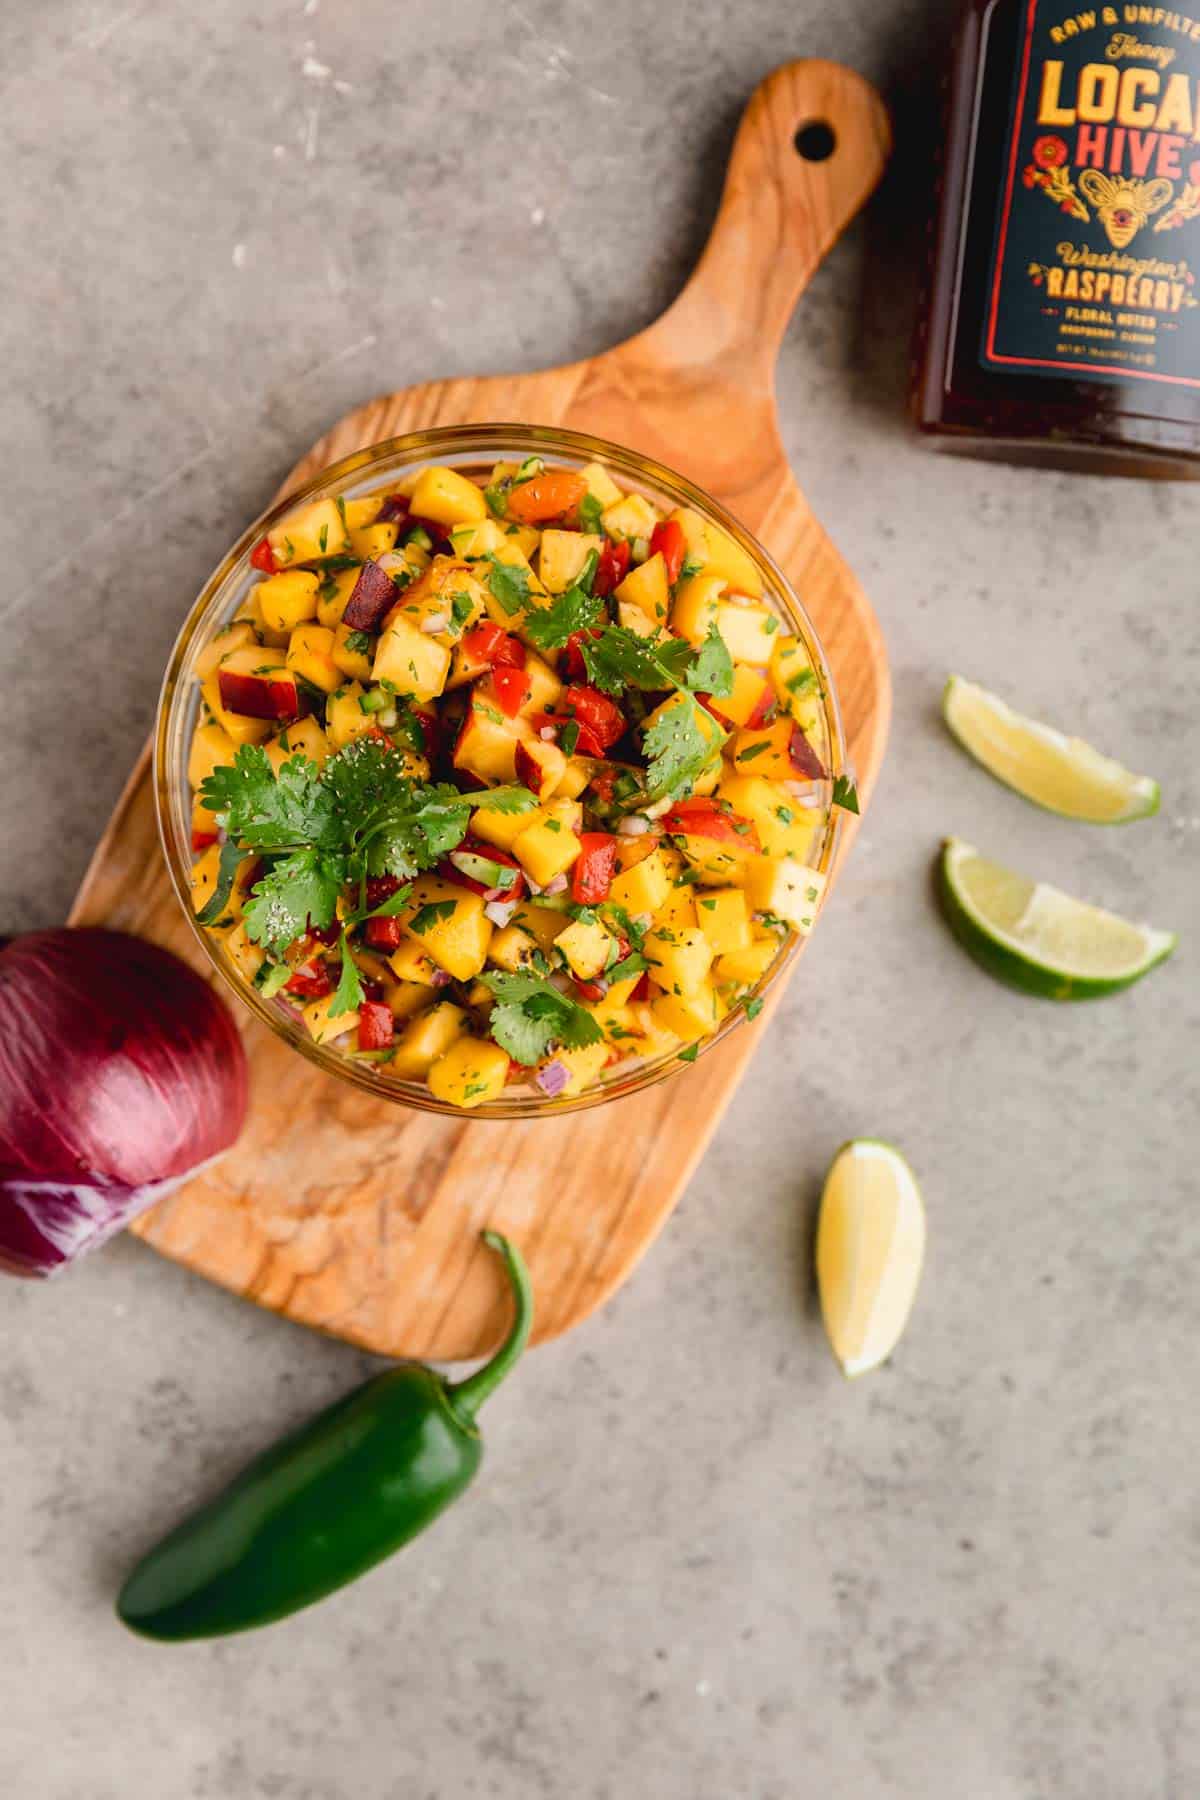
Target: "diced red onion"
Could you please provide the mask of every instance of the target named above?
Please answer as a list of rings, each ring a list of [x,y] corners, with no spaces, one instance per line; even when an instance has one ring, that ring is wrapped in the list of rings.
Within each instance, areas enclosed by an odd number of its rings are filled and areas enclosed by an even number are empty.
[[[452,979],[449,973],[442,969],[438,968],[433,971],[431,979],[431,985],[435,988],[441,988],[450,985]]]
[[[374,559],[378,567],[385,571],[390,577],[402,572],[411,574],[412,566],[404,554],[396,551],[388,551]]]
[[[537,1084],[546,1096],[551,1098],[558,1097],[569,1084],[571,1078],[569,1069],[560,1061],[554,1059],[537,1072],[535,1079]]]
[[[383,730],[392,730],[398,722],[398,711],[393,705],[381,711],[377,716],[377,722]]]
[[[525,879],[527,887],[531,895],[535,896],[540,895],[545,891],[542,886],[537,883],[526,873]]]
[[[543,892],[550,895],[555,895],[566,891],[569,884],[567,875],[563,873],[556,876],[544,887]]]
[[[550,725],[546,725],[539,729],[538,735],[541,740],[547,742],[555,742],[557,739],[557,728]]]
[[[572,977],[564,971],[560,970],[550,974],[549,983],[560,993],[568,993],[573,985]]]
[[[433,635],[446,630],[449,622],[447,616],[441,613],[429,614],[421,621],[420,629],[424,634]]]
[[[644,815],[635,813],[626,816],[619,820],[616,828],[619,835],[630,837],[636,837],[644,835],[650,831],[651,827],[650,822]]]
[[[486,903],[484,909],[485,914],[498,928],[505,928],[510,924],[519,904],[516,900],[504,901],[495,900]]]
[[[646,818],[651,820],[656,819],[671,810],[675,803],[671,796],[667,796],[648,806],[644,810]]]
[[[7,1025],[0,1042],[0,1267],[24,1275],[47,1275],[103,1241],[230,1146],[240,1130],[246,1108],[247,1078],[242,1041],[226,1008],[206,982],[168,951],[126,934],[97,929],[32,932],[0,950],[0,1011]]]

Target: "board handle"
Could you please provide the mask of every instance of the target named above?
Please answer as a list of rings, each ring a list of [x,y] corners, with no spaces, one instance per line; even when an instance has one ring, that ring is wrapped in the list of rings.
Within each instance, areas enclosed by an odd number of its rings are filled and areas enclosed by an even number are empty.
[[[639,342],[662,338],[667,359],[686,366],[719,362],[727,376],[736,367],[740,382],[771,388],[776,356],[792,312],[814,271],[881,180],[891,146],[889,116],[877,91],[853,70],[829,61],[807,59],[781,66],[762,82],[747,105],[733,147],[719,211],[703,255],[683,292]]]

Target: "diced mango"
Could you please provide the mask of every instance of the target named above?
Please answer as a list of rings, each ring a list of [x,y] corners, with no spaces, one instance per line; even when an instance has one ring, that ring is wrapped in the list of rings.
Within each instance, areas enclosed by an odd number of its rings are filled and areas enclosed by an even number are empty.
[[[356,739],[371,734],[375,718],[363,710],[360,703],[365,691],[359,682],[353,681],[330,697],[326,707],[326,728],[329,741],[335,751],[343,749]]]
[[[440,985],[439,978],[441,972],[416,938],[409,938],[402,941],[388,959],[390,968],[403,983],[419,985],[427,991]]]
[[[755,561],[723,530],[692,509],[682,508],[670,515],[683,529],[689,559],[699,562],[706,573],[726,580],[731,590],[759,599],[763,591],[762,579]]]
[[[756,911],[768,912],[785,921],[804,935],[809,935],[815,924],[826,883],[826,876],[789,858],[779,860],[760,856],[747,870],[746,893],[750,905]]]
[[[780,634],[775,645],[770,666],[770,676],[780,707],[789,713],[811,739],[814,732],[823,738],[824,728],[821,693],[818,675],[801,640],[794,636]],[[820,743],[814,741],[814,746],[821,755]]]
[[[189,881],[193,911],[199,913],[212,897],[217,888],[219,877],[220,847],[214,844],[205,850],[192,866]],[[215,827],[215,815],[209,814],[209,818]]]
[[[533,823],[540,822],[546,816],[541,809],[531,809],[521,813],[512,813],[489,809],[484,803],[473,812],[471,828],[475,834],[497,848],[509,850],[523,830]]]
[[[396,521],[383,521],[349,529],[350,553],[363,561],[376,560],[395,549],[400,527]]]
[[[376,521],[385,501],[386,493],[381,490],[370,495],[354,499],[342,497],[341,510],[347,529],[350,534],[369,526]]]
[[[773,964],[781,947],[779,938],[754,938],[745,948],[724,953],[715,960],[713,972],[718,984],[755,985]]]
[[[564,914],[547,907],[540,906],[534,902],[522,904],[513,918],[512,924],[530,936],[544,953],[548,953],[568,922]]]
[[[657,552],[644,563],[634,568],[622,581],[616,589],[617,602],[636,606],[653,622],[661,624],[666,622],[670,601],[670,591],[665,560],[661,552]]]
[[[290,634],[298,625],[317,618],[320,578],[312,571],[297,569],[268,577],[254,589],[254,600],[265,625],[274,632]]]
[[[604,539],[601,535],[555,529],[547,529],[542,532],[539,550],[539,575],[547,591],[553,594],[562,593],[575,583],[592,552],[598,556],[604,547]]]
[[[650,968],[650,975],[663,989],[673,993],[690,994],[700,989],[707,979],[713,956],[712,948],[703,932],[698,927],[684,928],[677,931],[666,926],[648,932],[643,944],[643,953]]]
[[[587,483],[589,494],[599,502],[602,508],[607,508],[616,504],[622,497],[621,490],[603,465],[593,461],[582,468],[579,472]]]
[[[406,979],[387,979],[384,983],[384,997],[396,1020],[405,1020],[428,1007],[434,994],[430,984]]]
[[[515,781],[515,754],[518,741],[530,735],[530,729],[524,720],[512,720],[484,696],[476,691],[454,747],[453,764],[489,783],[509,784]]]
[[[335,632],[319,625],[310,624],[299,627],[292,632],[286,655],[286,666],[326,694],[332,693],[339,685],[343,674],[333,657]]]
[[[706,978],[698,987],[685,994],[665,993],[654,999],[650,1012],[656,1025],[682,1039],[693,1040],[711,1034],[727,1014],[728,1008],[710,979]]]
[[[513,854],[536,883],[543,888],[570,868],[578,858],[582,847],[579,838],[557,818],[548,817],[541,821],[527,826],[514,841]]]
[[[222,627],[197,656],[194,667],[197,678],[203,680],[211,676],[217,669],[224,657],[234,651],[255,645],[257,641],[253,624],[250,620],[239,618]]]
[[[645,613],[639,605],[627,602],[618,602],[618,622],[623,629],[630,631],[635,635],[646,638],[652,638],[659,635],[659,624]]]
[[[389,1072],[403,1079],[418,1080],[426,1078],[436,1060],[445,1054],[465,1029],[466,1015],[463,1009],[450,1002],[441,1002],[429,1010],[412,1018],[397,1039],[393,1056],[388,1066]]]
[[[525,714],[552,710],[563,690],[563,682],[541,656],[527,650],[524,673],[529,684],[529,696],[520,709]]]
[[[802,807],[784,787],[759,775],[742,775],[726,771],[722,776],[719,786],[720,797],[729,802],[735,813],[754,823],[762,850],[768,856],[779,858],[790,856],[801,862],[806,861],[810,853],[815,833],[823,823],[824,813]]]
[[[456,557],[475,559],[485,557],[499,549],[503,541],[503,532],[497,521],[491,518],[486,518],[479,522],[462,524],[453,528],[450,535],[452,548]]]
[[[494,1099],[502,1093],[508,1078],[509,1056],[496,1042],[465,1035],[461,1037],[431,1065],[427,1078],[431,1093],[444,1103],[469,1110]]]
[[[552,1060],[566,1067],[569,1073],[569,1080],[557,1097],[562,1098],[573,1096],[594,1085],[610,1057],[612,1048],[605,1041],[581,1048],[556,1051]]]
[[[290,569],[293,565],[313,562],[345,554],[348,549],[348,532],[339,507],[333,499],[322,499],[310,503],[290,514],[267,534],[277,569]]]
[[[771,658],[778,629],[778,618],[768,607],[741,600],[723,599],[718,605],[716,622],[718,631],[735,662],[766,668]]]
[[[645,497],[636,493],[627,493],[603,510],[602,521],[606,534],[612,539],[625,539],[650,538],[661,516]]]
[[[588,1004],[585,1009],[595,1020],[609,1043],[630,1051],[638,1050],[636,1025],[630,1007],[623,1002],[615,1002],[607,994],[602,1001]]]
[[[557,797],[564,798],[578,798],[592,779],[593,765],[589,759],[573,756],[567,760],[556,791]]]
[[[613,949],[614,939],[598,920],[590,922],[580,919],[574,921],[557,937],[555,946],[564,956],[573,974],[585,981],[594,980],[607,966],[609,956]]]
[[[725,588],[724,578],[701,572],[681,581],[671,607],[670,621],[673,632],[699,647],[717,623],[720,602]]]
[[[328,758],[331,750],[325,733],[314,717],[307,716],[289,725],[273,740],[265,746],[268,758],[277,774],[285,761],[298,756],[304,757],[320,768]]]
[[[401,696],[421,701],[435,698],[443,692],[450,665],[450,653],[448,648],[401,616],[394,618],[379,640],[372,669],[374,682],[390,681]]]
[[[733,763],[738,774],[752,775],[779,781],[800,778],[798,770],[793,766],[789,754],[789,746],[796,727],[791,717],[785,714],[766,727],[754,730],[744,727],[738,730],[733,745]]]
[[[371,679],[376,640],[368,633],[352,629],[341,622],[335,628],[332,661],[341,674],[359,682],[368,683]]]
[[[519,925],[511,924],[494,931],[488,950],[488,961],[493,966],[511,974],[531,966],[538,947],[536,939]]]
[[[187,772],[188,783],[193,790],[198,790],[215,768],[234,763],[237,745],[221,724],[214,720],[204,722],[196,729],[190,745]]]
[[[484,967],[494,926],[485,914],[483,897],[435,875],[423,874],[413,883],[411,901],[403,916],[405,930],[438,966],[460,982],[471,979]]]
[[[318,590],[317,618],[320,624],[332,630],[338,626],[360,574],[359,565],[323,575]]]
[[[697,925],[696,906],[691,885],[673,885],[664,903],[656,912],[654,921],[656,928],[664,928],[675,931],[693,928]]]
[[[610,891],[611,900],[622,906],[633,916],[658,913],[671,890],[672,880],[665,867],[661,849],[656,849],[633,867],[625,870],[614,878]]]
[[[411,510],[413,514],[446,526],[454,526],[487,519],[487,506],[481,489],[454,469],[442,466],[434,466],[423,470],[415,485],[411,498]]]
[[[744,891],[737,887],[700,892],[695,903],[697,924],[710,945],[714,957],[747,948],[752,942],[750,913]]]
[[[361,1016],[358,1009],[337,1013],[333,1010],[337,1000],[336,992],[308,1002],[302,1009],[302,1016],[312,1038],[317,1044],[325,1044],[347,1032],[356,1031]]]

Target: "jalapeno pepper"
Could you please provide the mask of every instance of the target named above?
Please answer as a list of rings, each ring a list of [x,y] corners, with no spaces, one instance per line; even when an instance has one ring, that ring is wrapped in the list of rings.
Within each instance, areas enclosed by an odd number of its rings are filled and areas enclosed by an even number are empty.
[[[225,1491],[185,1521],[144,1558],[125,1583],[116,1606],[123,1623],[144,1636],[168,1642],[224,1635],[271,1623],[319,1600],[364,1573],[420,1533],[467,1488],[481,1463],[482,1445],[476,1421],[477,1410],[514,1366],[528,1343],[534,1305],[527,1270],[517,1248],[490,1230],[483,1240],[504,1258],[516,1309],[508,1336],[489,1364],[455,1386],[422,1364],[402,1365],[373,1378],[259,1457]]]

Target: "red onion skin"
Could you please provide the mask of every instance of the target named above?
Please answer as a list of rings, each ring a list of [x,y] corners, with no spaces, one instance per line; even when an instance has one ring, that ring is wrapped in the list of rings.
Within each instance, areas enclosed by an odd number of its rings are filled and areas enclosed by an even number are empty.
[[[248,1080],[241,1040],[226,1007],[204,980],[171,953],[136,937],[96,928],[45,930],[13,940],[0,951],[0,1268],[27,1275],[45,1275],[102,1242],[195,1169],[227,1149],[238,1136],[246,1111]]]

